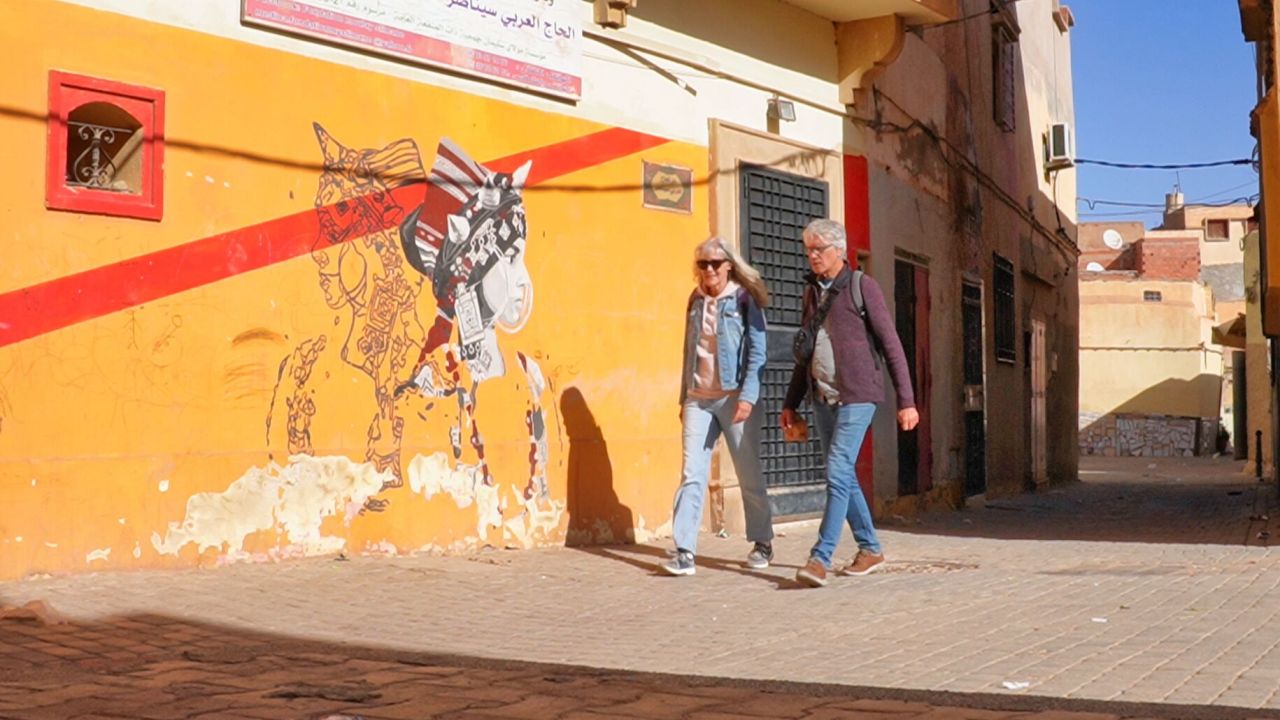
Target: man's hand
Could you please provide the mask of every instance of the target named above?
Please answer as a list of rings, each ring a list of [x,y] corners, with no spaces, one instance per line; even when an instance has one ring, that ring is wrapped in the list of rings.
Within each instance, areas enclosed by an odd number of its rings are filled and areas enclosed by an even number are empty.
[[[897,418],[900,429],[904,431],[910,431],[916,428],[919,422],[919,413],[915,407],[900,409],[897,414]]]
[[[736,410],[732,420],[732,424],[737,424],[745,421],[750,416],[753,407],[752,403],[744,401],[739,401],[737,404]]]
[[[799,421],[799,415],[794,409],[783,409],[781,413],[780,422],[781,426],[784,430],[788,429]]]

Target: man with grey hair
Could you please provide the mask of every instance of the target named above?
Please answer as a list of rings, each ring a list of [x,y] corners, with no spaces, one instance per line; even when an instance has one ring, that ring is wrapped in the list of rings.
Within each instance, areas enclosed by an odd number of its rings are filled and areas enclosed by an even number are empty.
[[[896,392],[899,428],[909,432],[919,423],[907,361],[879,283],[847,263],[847,234],[841,223],[824,218],[810,222],[801,235],[811,269],[803,297],[802,323],[793,349],[796,361],[780,420],[785,432],[801,424],[797,410],[807,394],[810,399],[826,457],[827,477],[826,502],[818,537],[807,562],[797,573],[796,580],[811,587],[824,587],[845,522],[851,527],[859,549],[848,565],[840,569],[840,575],[866,575],[885,561],[867,502],[857,480],[855,464],[878,403],[885,399],[881,357],[885,360]]]

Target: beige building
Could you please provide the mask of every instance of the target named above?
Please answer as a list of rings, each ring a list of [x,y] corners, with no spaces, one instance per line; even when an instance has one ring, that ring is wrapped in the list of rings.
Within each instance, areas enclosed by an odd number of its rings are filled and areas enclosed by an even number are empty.
[[[1180,192],[1168,194],[1162,226],[1147,231],[1141,223],[1085,223],[1080,230],[1081,256],[1081,451],[1090,454],[1206,454],[1218,449],[1220,427],[1242,452],[1247,450],[1246,419],[1244,415],[1243,354],[1219,342],[1244,345],[1242,325],[1239,339],[1227,339],[1223,333],[1241,322],[1246,310],[1245,234],[1252,207],[1242,204],[1224,206],[1184,205]],[[1268,423],[1262,415],[1248,421],[1254,425]],[[1239,358],[1240,373],[1233,372],[1233,358]]]

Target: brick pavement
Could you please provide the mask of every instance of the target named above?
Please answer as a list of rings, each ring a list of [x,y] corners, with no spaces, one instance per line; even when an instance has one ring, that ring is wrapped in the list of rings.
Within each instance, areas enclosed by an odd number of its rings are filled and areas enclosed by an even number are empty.
[[[1101,717],[1280,717],[1280,556],[1268,545],[1278,529],[1275,488],[1235,474],[1236,465],[1201,461],[1085,461],[1082,483],[1046,494],[994,501],[960,512],[901,521],[882,533],[890,561],[885,571],[862,579],[836,578],[828,589],[802,591],[790,579],[816,532],[812,523],[785,526],[777,542],[779,564],[762,572],[741,568],[742,540],[704,538],[698,575],[667,579],[651,572],[665,550],[655,545],[485,553],[471,557],[354,558],[170,572],[97,574],[0,584],[4,603],[44,599],[75,622],[51,627],[5,620],[0,629],[0,717],[71,717],[71,710],[118,717],[314,717],[343,712],[376,717],[623,717],[1023,717],[1044,707],[1102,713]],[[883,698],[902,713],[878,713],[844,704]],[[428,714],[405,704],[439,701]],[[30,705],[34,696],[54,699],[42,709]]]

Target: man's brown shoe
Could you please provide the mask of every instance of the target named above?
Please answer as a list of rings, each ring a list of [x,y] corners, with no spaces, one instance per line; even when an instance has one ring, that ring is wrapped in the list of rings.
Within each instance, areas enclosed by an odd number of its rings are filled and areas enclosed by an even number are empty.
[[[807,586],[816,588],[825,586],[827,583],[827,571],[825,566],[817,559],[811,557],[808,561],[796,574],[796,580],[801,583]]]
[[[861,576],[866,575],[874,571],[884,563],[884,555],[871,553],[865,550],[859,550],[848,565],[839,571],[839,575],[852,576]]]

